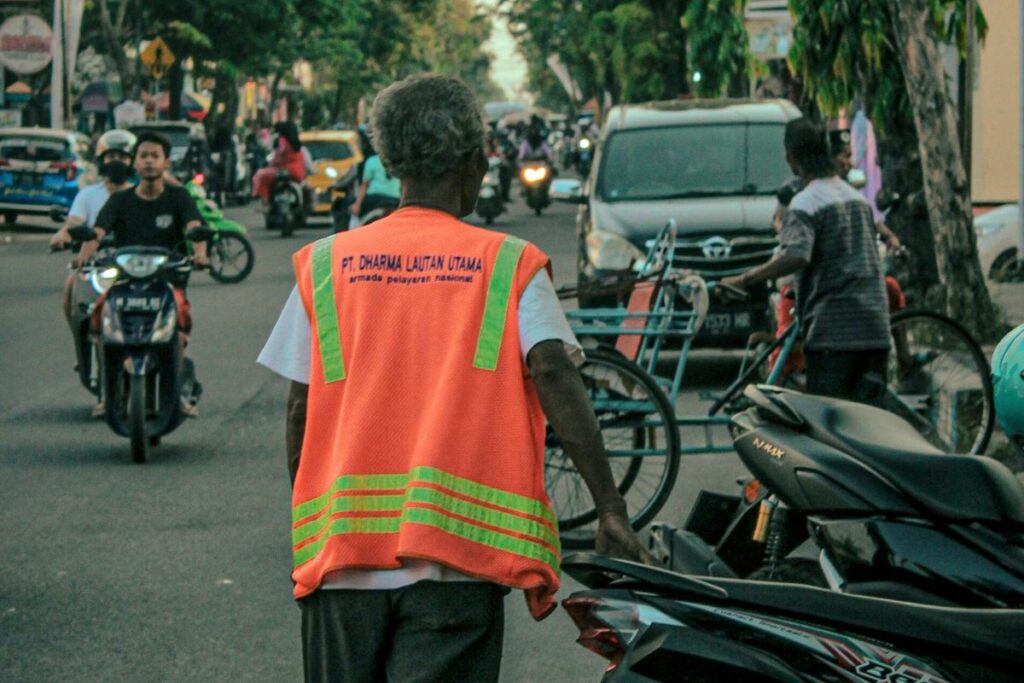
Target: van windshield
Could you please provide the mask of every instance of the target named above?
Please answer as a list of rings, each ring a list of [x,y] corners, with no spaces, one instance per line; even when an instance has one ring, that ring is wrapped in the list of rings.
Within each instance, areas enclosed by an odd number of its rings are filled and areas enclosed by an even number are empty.
[[[612,134],[604,146],[597,190],[602,200],[612,202],[711,196],[772,194],[793,175],[784,159],[783,142],[784,126],[780,124],[712,124],[628,130]]]

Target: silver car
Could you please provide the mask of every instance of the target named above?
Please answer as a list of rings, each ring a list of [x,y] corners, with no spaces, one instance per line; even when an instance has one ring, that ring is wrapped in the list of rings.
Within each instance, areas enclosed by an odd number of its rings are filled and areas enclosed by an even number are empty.
[[[784,158],[783,137],[786,123],[802,114],[787,100],[683,100],[613,107],[602,130],[593,167],[578,200],[578,277],[581,287],[610,274],[630,269],[631,263],[643,257],[647,243],[668,220],[674,218],[679,227],[676,267],[698,271],[709,281],[736,274],[770,259],[777,242],[771,224],[776,204],[775,191],[793,176]],[[767,289],[752,292],[751,301],[714,306],[699,340],[706,344],[723,347],[743,346],[751,332],[764,330],[770,325]],[[611,303],[583,298],[582,306]]]

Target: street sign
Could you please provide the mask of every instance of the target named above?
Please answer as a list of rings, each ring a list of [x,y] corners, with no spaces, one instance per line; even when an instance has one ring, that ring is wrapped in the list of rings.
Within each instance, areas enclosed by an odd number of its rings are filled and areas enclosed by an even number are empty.
[[[155,37],[142,53],[140,58],[143,65],[147,67],[154,78],[160,79],[168,68],[175,62],[176,58],[174,54],[161,37]]]
[[[38,15],[20,14],[7,18],[0,27],[0,64],[18,74],[31,74],[36,73],[46,67],[52,59],[52,31],[50,25]]]

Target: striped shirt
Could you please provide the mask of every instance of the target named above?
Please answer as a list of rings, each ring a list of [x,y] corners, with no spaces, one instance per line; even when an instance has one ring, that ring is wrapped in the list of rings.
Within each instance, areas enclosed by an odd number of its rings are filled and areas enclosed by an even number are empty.
[[[809,265],[799,273],[796,284],[797,306],[806,348],[810,350],[887,350],[890,346],[889,317],[883,271],[878,254],[876,230],[871,210],[864,197],[843,180],[833,177],[815,180],[793,198],[785,217],[780,240],[782,252],[808,261]]]

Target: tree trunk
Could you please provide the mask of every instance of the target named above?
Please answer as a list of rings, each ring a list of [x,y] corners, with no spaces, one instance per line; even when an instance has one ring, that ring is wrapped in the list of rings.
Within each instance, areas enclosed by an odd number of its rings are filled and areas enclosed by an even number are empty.
[[[100,0],[99,4],[100,12],[100,20],[103,37],[110,55],[114,61],[120,78],[123,92],[126,94],[135,92],[135,80],[120,40],[120,36],[113,23],[108,4],[108,0]]]
[[[905,261],[894,261],[896,278],[901,284],[911,307],[942,310],[945,306],[944,290],[940,284],[936,262],[935,245],[923,192],[923,184],[918,141],[913,123],[909,118],[890,122],[885,135],[878,139],[878,162],[883,174],[882,188],[900,196],[900,202],[886,215],[886,223],[899,237],[907,248],[909,258]]]
[[[956,120],[945,87],[945,76],[936,39],[929,27],[931,17],[927,0],[889,0],[888,5],[893,31],[899,51],[900,64],[914,116],[923,175],[924,196],[934,236],[939,281],[944,291],[946,314],[963,324],[977,336],[986,338],[995,333],[995,313],[980,268],[965,171],[958,143]]]

